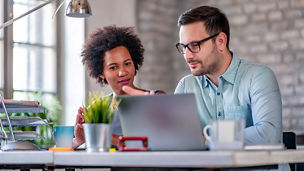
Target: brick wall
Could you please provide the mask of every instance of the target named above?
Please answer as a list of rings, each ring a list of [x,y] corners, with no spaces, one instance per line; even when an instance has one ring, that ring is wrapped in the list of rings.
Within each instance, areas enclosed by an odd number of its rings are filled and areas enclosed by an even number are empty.
[[[176,23],[178,16],[187,9],[201,5],[211,5],[220,8],[227,16],[230,22],[231,32],[231,42],[230,47],[236,55],[241,58],[265,64],[273,70],[278,80],[282,95],[283,109],[283,121],[284,131],[292,130],[299,134],[304,134],[304,0],[298,0],[209,0],[137,0],[137,7],[138,18],[137,22],[138,30],[141,38],[146,49],[144,66],[139,73],[138,77],[138,81],[141,87],[154,89],[156,88],[165,90],[170,93],[172,93],[179,79],[185,75],[190,73],[182,56],[178,54],[175,48],[175,43],[178,42],[178,30]]]

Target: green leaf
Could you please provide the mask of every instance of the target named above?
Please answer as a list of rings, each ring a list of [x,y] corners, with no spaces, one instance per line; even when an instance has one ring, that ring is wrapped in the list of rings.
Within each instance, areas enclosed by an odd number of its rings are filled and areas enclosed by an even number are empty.
[[[83,106],[84,112],[85,123],[111,123],[114,116],[114,114],[117,110],[117,107],[119,103],[115,102],[111,97],[104,96],[104,94],[102,93],[91,93],[90,91],[89,95],[88,102],[86,106]]]

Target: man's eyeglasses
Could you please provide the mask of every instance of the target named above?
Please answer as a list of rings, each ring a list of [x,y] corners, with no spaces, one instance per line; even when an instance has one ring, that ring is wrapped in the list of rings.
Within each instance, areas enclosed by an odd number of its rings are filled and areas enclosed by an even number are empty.
[[[189,51],[190,50],[193,53],[198,53],[200,50],[200,44],[201,44],[217,36],[218,35],[220,34],[218,33],[216,34],[215,34],[211,36],[206,38],[199,41],[197,41],[191,42],[187,44],[177,43],[176,46],[177,50],[182,54],[186,54],[185,53],[187,47]]]

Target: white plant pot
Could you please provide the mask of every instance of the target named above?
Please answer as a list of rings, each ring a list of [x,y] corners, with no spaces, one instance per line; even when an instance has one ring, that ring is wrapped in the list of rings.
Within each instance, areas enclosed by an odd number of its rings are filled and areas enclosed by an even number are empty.
[[[112,133],[111,124],[83,124],[84,130],[85,139],[86,149],[87,152],[101,152],[108,151],[111,146],[112,137]]]

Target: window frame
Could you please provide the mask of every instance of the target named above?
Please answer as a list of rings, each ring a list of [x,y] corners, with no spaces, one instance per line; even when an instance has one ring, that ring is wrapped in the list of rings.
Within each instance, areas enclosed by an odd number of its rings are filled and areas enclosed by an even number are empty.
[[[14,97],[14,92],[37,93],[39,93],[35,90],[24,90],[14,89],[13,84],[13,60],[14,56],[13,52],[14,48],[14,44],[22,44],[22,42],[14,42],[13,38],[13,25],[11,25],[1,30],[3,31],[3,62],[3,66],[0,72],[4,73],[3,74],[3,87],[0,87],[0,91],[3,94],[4,98],[11,99]],[[14,2],[11,0],[10,1],[4,0],[5,1],[0,1],[1,5],[3,5],[3,23],[13,18],[13,8]],[[58,65],[58,50],[56,46],[58,42],[58,25],[57,27],[58,20],[57,22],[59,15],[54,18],[56,26],[54,27],[55,31],[55,36],[54,40],[55,40],[54,46],[49,46],[46,48],[51,48],[54,50],[54,54],[56,70],[58,73],[60,70]],[[50,91],[46,91],[40,90],[38,91],[42,94],[49,94],[53,95],[58,96],[59,88],[59,83],[60,77],[59,79],[60,74],[56,73],[55,74],[55,88],[54,92]],[[41,45],[33,43],[27,43],[27,45],[41,46]],[[47,5],[56,5],[58,4],[56,3],[51,3]],[[22,20],[23,18],[19,19]]]

